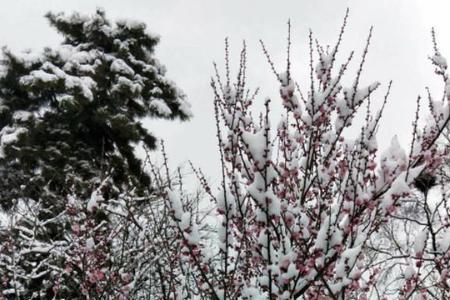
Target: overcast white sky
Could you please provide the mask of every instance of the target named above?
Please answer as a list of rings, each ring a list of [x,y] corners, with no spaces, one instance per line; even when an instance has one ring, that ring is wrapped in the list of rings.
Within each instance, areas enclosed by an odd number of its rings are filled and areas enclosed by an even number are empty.
[[[43,16],[48,10],[57,11],[93,13],[96,7],[103,7],[112,19],[129,18],[144,21],[150,30],[159,34],[162,39],[155,55],[167,66],[168,74],[187,95],[192,105],[195,118],[187,123],[158,121],[151,123],[151,129],[156,135],[165,139],[172,167],[189,159],[213,178],[218,175],[217,150],[212,105],[212,93],[209,86],[209,79],[212,73],[212,61],[223,62],[223,38],[230,37],[232,56],[236,62],[242,39],[247,40],[249,63],[249,82],[252,87],[261,87],[260,102],[267,96],[272,96],[275,103],[278,99],[278,86],[264,58],[258,43],[259,38],[264,40],[280,70],[285,65],[286,33],[286,22],[290,17],[292,24],[294,77],[302,83],[307,71],[307,32],[310,27],[322,43],[334,43],[346,8],[350,7],[350,17],[341,54],[345,54],[351,49],[355,49],[359,57],[370,26],[374,25],[374,34],[362,83],[378,80],[385,86],[391,78],[394,82],[392,96],[379,132],[379,143],[383,148],[394,134],[398,134],[403,145],[407,146],[411,133],[410,125],[415,107],[415,100],[418,94],[424,95],[424,87],[430,85],[439,97],[441,85],[426,57],[431,54],[430,28],[435,26],[442,54],[450,58],[450,20],[448,16],[450,5],[449,1],[391,0],[366,1],[308,0],[280,1],[246,0],[188,0],[128,0],[79,0],[73,1],[51,0],[2,0],[0,10],[0,43],[14,50],[29,48],[36,49],[57,44],[61,39],[48,25]],[[377,95],[380,101],[384,92],[383,88]]]

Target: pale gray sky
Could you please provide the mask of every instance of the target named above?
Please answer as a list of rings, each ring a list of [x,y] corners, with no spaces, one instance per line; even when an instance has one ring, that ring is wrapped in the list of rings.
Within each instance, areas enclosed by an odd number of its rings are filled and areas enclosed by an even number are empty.
[[[51,0],[2,0],[0,12],[0,43],[16,50],[27,48],[37,49],[57,44],[61,39],[48,25],[43,16],[48,10],[57,11],[93,13],[96,7],[103,7],[111,18],[130,18],[146,22],[150,31],[158,33],[162,39],[155,55],[167,66],[168,74],[187,95],[192,105],[195,118],[187,123],[158,121],[151,123],[151,129],[156,135],[165,139],[172,167],[190,159],[213,178],[217,176],[219,167],[212,107],[212,94],[209,84],[213,60],[222,63],[225,36],[230,38],[233,62],[237,60],[242,40],[247,40],[249,63],[248,75],[250,86],[261,88],[259,99],[262,103],[265,96],[272,96],[275,103],[278,99],[278,86],[265,60],[258,43],[260,38],[265,41],[279,70],[284,67],[285,59],[287,20],[291,19],[292,25],[294,77],[302,84],[307,73],[307,34],[310,27],[322,43],[334,44],[346,8],[350,7],[350,16],[341,53],[342,60],[348,51],[354,48],[359,56],[370,26],[374,25],[374,33],[362,83],[378,80],[385,86],[391,78],[394,82],[392,94],[378,137],[379,143],[383,148],[394,134],[398,134],[403,145],[407,146],[411,133],[411,122],[414,111],[417,94],[424,94],[424,86],[430,86],[440,97],[441,86],[427,58],[432,49],[430,31],[432,25],[436,28],[442,54],[450,58],[450,20],[447,13],[450,9],[450,3],[446,1],[402,0],[355,1],[319,0],[268,1],[258,0],[188,0],[129,0],[81,0],[73,1]],[[381,101],[384,88],[376,94]]]

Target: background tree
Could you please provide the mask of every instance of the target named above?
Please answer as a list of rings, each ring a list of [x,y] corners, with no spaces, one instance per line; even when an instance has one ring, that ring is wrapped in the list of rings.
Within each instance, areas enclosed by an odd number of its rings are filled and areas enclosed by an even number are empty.
[[[101,175],[110,174],[117,188],[131,181],[135,187],[146,187],[149,178],[142,172],[141,164],[133,152],[133,144],[140,142],[151,149],[155,147],[155,137],[146,131],[141,122],[143,117],[176,118],[187,119],[190,115],[189,107],[182,93],[164,76],[165,70],[153,56],[154,48],[159,39],[147,33],[145,23],[120,21],[113,25],[106,19],[103,11],[99,10],[91,17],[76,14],[69,15],[48,13],[47,17],[51,24],[64,38],[62,45],[55,49],[47,48],[42,55],[35,57],[22,57],[5,50],[3,63],[4,73],[0,80],[0,92],[2,113],[1,142],[2,158],[1,162],[2,170],[2,206],[7,208],[16,197],[42,199],[47,194],[65,195],[70,191],[81,195],[97,184]]]
[[[424,171],[415,179],[410,197],[403,199],[399,209],[390,213],[388,222],[382,225],[377,233],[372,236],[369,243],[368,263],[380,269],[379,279],[373,289],[380,298],[385,297],[389,299],[450,299],[450,266],[449,262],[450,248],[450,206],[448,186],[449,182],[448,156],[449,150],[449,117],[450,85],[446,59],[441,54],[437,46],[434,29],[432,33],[434,54],[429,58],[435,68],[435,72],[443,81],[444,91],[439,100],[435,100],[427,88],[427,101],[431,112],[424,131],[417,128],[420,104],[418,99],[416,117],[414,124],[413,137],[420,139],[432,131],[435,138],[437,133],[442,132],[435,146],[425,153],[428,161],[436,167]]]
[[[94,227],[108,220],[108,213],[101,209],[102,203],[120,199],[148,199],[151,184],[149,175],[144,172],[142,163],[134,154],[134,147],[140,143],[149,149],[155,149],[156,138],[141,124],[145,117],[186,120],[192,115],[183,94],[165,75],[165,69],[153,55],[158,38],[148,33],[145,24],[133,21],[118,21],[112,24],[101,9],[91,16],[85,16],[74,13],[70,15],[48,13],[46,17],[50,23],[64,38],[59,47],[45,49],[41,55],[28,54],[18,55],[4,49],[0,82],[0,206],[10,214],[9,228],[1,232],[10,242],[2,243],[5,256],[0,260],[5,264],[0,270],[4,284],[3,289],[12,292],[13,298],[18,296],[29,299],[48,297],[54,292],[50,290],[57,272],[64,264],[65,257],[60,256],[70,240],[70,217],[67,213],[69,199],[78,199],[92,216]],[[6,268],[7,264],[14,265],[14,269]]]

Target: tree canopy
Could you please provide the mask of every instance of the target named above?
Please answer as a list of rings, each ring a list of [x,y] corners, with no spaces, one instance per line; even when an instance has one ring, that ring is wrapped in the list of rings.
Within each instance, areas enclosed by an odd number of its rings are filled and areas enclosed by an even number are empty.
[[[148,33],[144,23],[129,21],[110,22],[101,9],[92,16],[85,16],[75,13],[70,15],[49,13],[46,16],[50,23],[64,38],[60,46],[55,48],[46,48],[41,55],[18,55],[4,49],[3,72],[0,78],[0,149],[1,153],[0,168],[3,179],[0,193],[2,207],[9,207],[15,198],[30,198],[36,200],[52,194],[65,195],[74,192],[81,195],[98,185],[101,177],[108,174],[118,189],[130,182],[136,187],[146,187],[149,183],[148,176],[142,172],[141,162],[133,152],[134,145],[141,142],[150,149],[155,148],[155,137],[142,124],[142,119],[148,117],[187,120],[191,115],[188,104],[183,94],[165,75],[165,69],[154,56],[154,50],[159,38]]]

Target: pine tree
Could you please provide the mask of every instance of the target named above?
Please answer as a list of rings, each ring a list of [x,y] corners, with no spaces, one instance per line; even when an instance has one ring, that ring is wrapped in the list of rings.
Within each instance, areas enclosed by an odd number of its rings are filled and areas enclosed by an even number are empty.
[[[141,119],[148,116],[162,118],[176,118],[187,119],[190,115],[189,108],[182,93],[164,76],[165,70],[153,56],[154,48],[159,39],[146,32],[144,23],[120,21],[113,26],[106,18],[103,11],[98,10],[94,16],[88,17],[79,15],[47,14],[49,22],[65,39],[58,49],[47,48],[40,57],[24,58],[5,50],[3,66],[6,70],[0,81],[0,89],[2,121],[1,127],[2,159],[0,165],[7,171],[7,180],[2,180],[2,206],[6,207],[19,195],[34,199],[41,198],[44,189],[47,193],[66,194],[69,188],[82,193],[86,187],[91,187],[102,173],[110,173],[118,186],[131,182],[148,186],[148,177],[141,172],[141,164],[133,152],[133,144],[141,141],[149,148],[155,148],[155,138],[142,126]]]
[[[67,237],[67,218],[64,214],[69,196],[87,200],[94,189],[101,194],[98,198],[113,199],[124,193],[145,197],[151,183],[150,178],[142,169],[142,163],[134,153],[134,146],[141,143],[149,149],[155,149],[156,137],[147,131],[142,122],[145,117],[188,120],[191,115],[188,103],[183,94],[165,75],[165,69],[154,56],[154,50],[159,38],[147,32],[145,24],[132,21],[118,21],[112,24],[101,9],[92,16],[86,16],[75,13],[70,15],[49,13],[46,16],[50,23],[64,38],[60,46],[55,48],[46,48],[39,56],[31,53],[18,55],[4,49],[0,82],[0,204],[3,209],[23,216],[16,222],[10,222],[8,234],[10,243],[2,245],[3,257],[0,261],[0,276],[10,285],[2,287],[26,298],[42,297],[51,292],[52,270],[45,270],[50,261],[57,266],[62,265],[53,244],[64,245]],[[20,275],[13,281],[5,266],[11,263],[21,265],[14,268]],[[99,221],[107,217],[97,211]],[[32,294],[33,288],[45,291]]]

